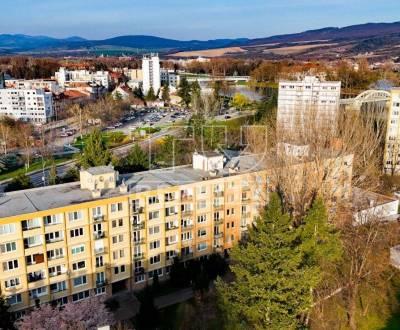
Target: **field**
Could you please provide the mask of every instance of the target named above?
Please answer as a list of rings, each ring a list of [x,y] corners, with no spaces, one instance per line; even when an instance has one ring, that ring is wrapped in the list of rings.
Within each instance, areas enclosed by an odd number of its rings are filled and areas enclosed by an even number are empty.
[[[290,46],[288,47],[265,49],[262,51],[265,53],[272,53],[278,55],[288,55],[295,54],[316,48],[323,47],[333,46],[338,45],[335,43],[327,43],[323,44],[303,45]]]
[[[248,52],[244,49],[239,47],[229,47],[225,48],[211,49],[205,50],[193,51],[189,51],[179,52],[171,55],[169,56],[178,57],[200,57],[198,56],[205,57],[217,57],[222,56],[227,54],[238,53],[243,53]]]

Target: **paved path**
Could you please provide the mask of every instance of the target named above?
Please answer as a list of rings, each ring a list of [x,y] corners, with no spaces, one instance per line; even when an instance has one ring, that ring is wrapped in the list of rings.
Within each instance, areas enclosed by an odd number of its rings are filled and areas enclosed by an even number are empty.
[[[154,303],[157,308],[160,309],[176,304],[182,302],[186,301],[190,299],[194,296],[194,293],[192,288],[186,288],[166,295],[157,297],[154,299]]]

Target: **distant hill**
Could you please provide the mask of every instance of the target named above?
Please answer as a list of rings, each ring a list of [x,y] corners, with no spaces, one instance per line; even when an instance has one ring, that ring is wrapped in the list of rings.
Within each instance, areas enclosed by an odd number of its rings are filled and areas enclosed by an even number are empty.
[[[182,51],[201,50],[234,47],[245,47],[247,52],[243,52],[242,56],[266,54],[260,47],[270,44],[280,44],[272,47],[280,47],[286,44],[290,47],[294,43],[300,43],[311,42],[316,44],[325,42],[334,43],[339,45],[352,43],[355,50],[373,50],[383,43],[388,47],[397,40],[400,35],[400,22],[393,23],[371,23],[349,26],[340,28],[336,27],[329,27],[292,34],[280,35],[262,38],[252,39],[241,38],[235,39],[195,40],[184,41],[145,35],[133,35],[119,36],[102,40],[87,40],[78,36],[60,39],[44,36],[33,36],[18,34],[0,34],[0,54],[31,53],[51,53],[77,51],[93,52],[98,51],[132,52],[149,50],[164,53],[170,53]]]
[[[329,41],[342,40],[351,40],[363,38],[368,38],[396,33],[400,33],[400,22],[396,22],[392,23],[369,23],[349,26],[341,28],[335,27],[329,27],[292,34],[279,35],[263,38],[254,39],[248,42],[248,45],[256,45],[272,43],[300,42],[305,41],[312,41],[325,40]]]

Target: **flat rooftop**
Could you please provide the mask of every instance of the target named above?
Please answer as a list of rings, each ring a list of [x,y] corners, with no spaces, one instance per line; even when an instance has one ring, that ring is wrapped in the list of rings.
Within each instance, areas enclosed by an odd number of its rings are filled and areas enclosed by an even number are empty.
[[[230,176],[258,171],[267,168],[270,163],[267,155],[260,155],[248,154],[234,157],[227,162],[222,170],[218,172],[216,176],[210,175],[210,172],[194,169],[190,165],[161,169],[129,174],[120,175],[120,182],[124,181],[128,188],[128,193],[124,193],[120,192],[119,188],[104,190],[101,197],[95,199],[89,189],[80,189],[80,182],[70,183],[18,191],[3,194],[0,198],[0,218],[2,218],[42,211],[78,204],[91,201],[126,195],[139,192],[156,190],[174,186],[178,186]],[[100,167],[99,170],[93,169],[89,169],[93,172],[104,171],[109,167]],[[233,173],[230,169],[238,168],[238,171]]]

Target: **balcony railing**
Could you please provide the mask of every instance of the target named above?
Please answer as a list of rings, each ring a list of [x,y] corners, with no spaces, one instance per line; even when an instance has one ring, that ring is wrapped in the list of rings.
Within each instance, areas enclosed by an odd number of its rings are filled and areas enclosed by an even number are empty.
[[[166,224],[165,229],[167,231],[174,230],[179,228],[179,226],[177,225],[170,226]]]
[[[145,229],[145,222],[143,221],[139,222],[135,222],[137,223],[134,222],[132,225],[133,229],[136,230],[140,230]]]
[[[145,271],[144,267],[138,267],[137,269],[136,267],[134,271],[136,275],[144,274],[145,272]]]
[[[185,260],[192,258],[193,258],[194,254],[193,252],[189,252],[187,253],[182,253],[181,256],[182,259]]]
[[[224,191],[214,191],[214,196],[217,197],[223,197],[224,195]]]
[[[219,219],[214,219],[214,223],[215,225],[219,225],[223,223],[224,219],[223,221],[223,218],[217,218]]]
[[[33,274],[35,275],[28,274],[28,279],[27,277],[28,283],[31,283],[39,281],[44,279],[45,278],[44,274]]]
[[[94,249],[94,253],[97,255],[101,254],[105,254],[106,252],[106,248],[104,247],[100,248],[96,248]]]
[[[222,238],[223,236],[223,232],[217,232],[219,233],[214,233],[214,238]]]
[[[184,216],[191,216],[193,214],[193,210],[182,210],[182,211],[181,215]]]
[[[184,193],[182,193],[181,196],[181,201],[191,201],[193,199],[193,195]]]
[[[183,225],[182,228],[182,230],[189,230],[193,228],[195,226],[192,224],[186,224],[188,225]]]
[[[135,207],[132,207],[132,212],[135,214],[140,214],[144,213],[144,207],[140,207],[139,206]]]
[[[59,238],[46,239],[46,244],[49,244],[63,241],[65,239],[62,237],[57,237]]]
[[[241,218],[246,219],[250,217],[250,212],[245,212],[241,214]]]
[[[96,281],[96,287],[102,287],[106,285],[107,285],[107,280],[98,280],[100,281]]]
[[[250,201],[250,197],[248,196],[242,196],[241,200],[242,202],[246,202]]]
[[[246,185],[241,187],[242,191],[250,191],[250,189],[251,189],[249,185]]]
[[[93,218],[94,222],[100,222],[104,221],[105,218],[104,215],[94,215]]]
[[[140,260],[142,260],[144,257],[144,252],[139,253],[135,254],[134,255],[134,259],[135,261]]]
[[[224,205],[218,204],[213,204],[214,211],[215,210],[223,210],[224,209]]]
[[[133,243],[137,245],[139,244],[143,244],[145,240],[144,238],[140,238],[139,239],[135,239],[134,238]]]
[[[41,227],[40,223],[39,225],[26,226],[22,226],[22,230],[25,231],[37,229],[41,228]]]
[[[93,233],[93,237],[95,240],[104,239],[106,236],[105,232],[101,231],[97,232],[95,232]]]

